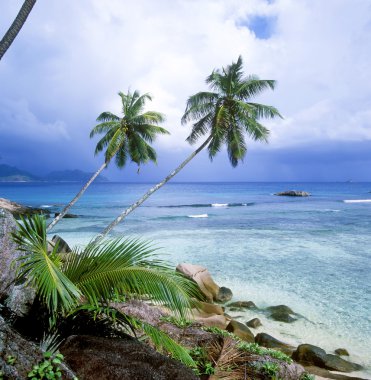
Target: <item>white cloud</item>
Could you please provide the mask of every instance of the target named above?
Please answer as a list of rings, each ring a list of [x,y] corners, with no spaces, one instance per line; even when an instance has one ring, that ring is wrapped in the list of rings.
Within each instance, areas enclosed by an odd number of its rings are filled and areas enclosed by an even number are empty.
[[[120,112],[117,90],[126,91],[128,87],[153,94],[154,100],[148,107],[167,114],[166,126],[172,133],[172,137],[162,137],[157,146],[166,151],[189,149],[184,141],[189,129],[180,126],[180,119],[188,96],[204,88],[204,80],[213,68],[228,64],[242,53],[247,72],[253,72],[261,77],[278,80],[278,87],[274,93],[264,95],[260,100],[277,106],[285,117],[284,121],[270,122],[273,146],[291,146],[309,141],[358,140],[371,139],[371,80],[368,73],[371,62],[371,52],[367,45],[371,39],[370,4],[369,0],[279,0],[272,2],[261,0],[179,0],[175,1],[147,0],[129,1],[68,0],[61,2],[42,2],[38,3],[17,40],[0,64],[0,83],[7,83],[0,94],[15,102],[25,98],[39,114],[35,118],[43,119],[43,114],[53,112],[60,122],[52,124],[55,131],[64,136],[76,134],[87,136],[94,118],[105,109]],[[268,39],[260,41],[244,24],[254,15],[275,17],[275,33]],[[2,6],[1,25],[10,24],[14,13],[14,0],[6,0]],[[43,123],[29,120],[32,129],[45,131]],[[85,119],[77,131],[72,121]]]

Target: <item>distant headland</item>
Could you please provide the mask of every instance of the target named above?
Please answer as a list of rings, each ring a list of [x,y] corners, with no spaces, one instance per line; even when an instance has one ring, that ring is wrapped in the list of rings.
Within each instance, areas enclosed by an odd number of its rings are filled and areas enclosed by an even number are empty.
[[[93,173],[87,172],[82,171],[77,169],[73,170],[69,170],[53,171],[48,174],[44,176],[35,175],[27,171],[20,169],[16,167],[5,164],[0,164],[0,182],[85,182],[91,177]],[[109,182],[108,178],[101,175],[96,179],[96,182]]]

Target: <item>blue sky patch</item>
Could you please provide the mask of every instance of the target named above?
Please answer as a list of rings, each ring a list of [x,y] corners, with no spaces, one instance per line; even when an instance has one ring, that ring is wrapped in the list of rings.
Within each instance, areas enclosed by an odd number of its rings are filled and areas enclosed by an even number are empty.
[[[240,26],[246,27],[251,30],[255,34],[257,38],[262,39],[269,39],[274,33],[275,28],[277,19],[273,16],[263,16],[257,15],[248,18],[248,19],[241,22]]]

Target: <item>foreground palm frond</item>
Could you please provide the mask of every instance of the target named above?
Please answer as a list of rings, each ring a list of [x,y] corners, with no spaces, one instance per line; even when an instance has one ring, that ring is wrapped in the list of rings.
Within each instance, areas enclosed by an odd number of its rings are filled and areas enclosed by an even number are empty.
[[[25,279],[29,283],[36,288],[37,293],[41,300],[45,303],[52,314],[61,311],[69,310],[77,305],[81,297],[81,292],[73,282],[62,272],[60,268],[62,264],[61,257],[57,254],[58,245],[54,246],[50,253],[48,253],[48,244],[46,236],[46,223],[44,217],[40,215],[35,215],[30,218],[22,218],[18,223],[18,231],[13,234],[13,238],[19,249],[26,254],[19,258],[18,277]]]
[[[63,268],[65,274],[82,292],[90,304],[96,305],[109,302],[119,295],[129,295],[139,297],[150,297],[155,303],[164,304],[179,315],[183,317],[187,314],[191,307],[190,297],[199,297],[195,284],[172,270],[161,261],[157,259],[153,249],[147,242],[131,239],[127,240],[118,239],[97,244],[90,244],[84,249],[76,252]]]

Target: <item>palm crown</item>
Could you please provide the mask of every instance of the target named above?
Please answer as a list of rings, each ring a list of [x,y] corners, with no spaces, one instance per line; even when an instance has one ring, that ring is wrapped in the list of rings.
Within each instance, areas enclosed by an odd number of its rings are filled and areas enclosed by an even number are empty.
[[[200,92],[188,98],[185,112],[182,118],[183,124],[193,120],[197,120],[193,125],[187,141],[193,144],[202,136],[209,134],[208,152],[211,160],[220,150],[225,142],[229,159],[234,168],[244,158],[247,148],[244,135],[248,135],[254,140],[260,140],[267,141],[269,130],[257,121],[261,118],[273,118],[277,116],[282,117],[275,107],[252,102],[250,100],[266,89],[274,89],[276,81],[272,80],[261,80],[255,75],[244,76],[242,69],[242,59],[240,55],[238,60],[225,68],[215,70],[207,77],[206,82],[214,92]]]
[[[131,93],[129,90],[127,94],[119,92],[122,104],[122,118],[110,112],[104,112],[99,115],[97,119],[100,123],[94,127],[90,134],[90,138],[97,134],[106,133],[98,142],[95,151],[96,154],[106,148],[105,155],[106,164],[115,156],[116,165],[121,168],[125,165],[129,157],[131,160],[139,165],[150,160],[156,163],[156,151],[148,144],[153,142],[157,134],[169,134],[167,130],[156,125],[164,121],[164,117],[161,113],[153,111],[143,112],[146,101],[152,99],[149,94],[140,95],[138,91]]]

